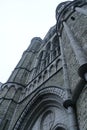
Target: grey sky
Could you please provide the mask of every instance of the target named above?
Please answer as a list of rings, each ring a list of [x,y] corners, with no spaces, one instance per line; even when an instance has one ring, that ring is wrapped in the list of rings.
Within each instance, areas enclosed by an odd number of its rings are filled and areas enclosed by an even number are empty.
[[[31,39],[36,36],[43,38],[51,26],[52,26],[56,23],[55,16],[55,10],[59,2],[63,1],[65,0],[0,0],[0,82],[6,82],[6,81],[9,77],[11,73],[21,57],[21,56],[23,52],[29,45]]]

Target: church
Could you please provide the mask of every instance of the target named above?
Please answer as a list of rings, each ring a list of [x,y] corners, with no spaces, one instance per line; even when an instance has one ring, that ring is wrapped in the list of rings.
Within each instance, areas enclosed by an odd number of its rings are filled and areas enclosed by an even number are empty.
[[[0,90],[0,130],[87,130],[87,84],[86,86],[87,80],[87,22],[87,0],[75,0],[63,2],[58,5],[56,9],[56,24],[51,27],[43,39],[39,37],[34,37],[31,42],[28,48],[24,51],[22,56],[19,62],[8,79],[6,83],[2,84]]]

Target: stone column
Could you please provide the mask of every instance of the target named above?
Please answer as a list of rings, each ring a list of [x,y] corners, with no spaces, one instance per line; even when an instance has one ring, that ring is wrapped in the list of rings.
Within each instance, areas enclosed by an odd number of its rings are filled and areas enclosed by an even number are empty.
[[[70,86],[69,77],[68,71],[67,64],[64,52],[64,49],[62,43],[61,37],[59,37],[60,48],[61,52],[62,60],[63,72],[64,86],[67,93],[66,98],[64,102],[64,104],[67,104],[68,100],[70,102],[72,102],[72,98]]]
[[[87,71],[87,56],[85,55],[83,50],[75,36],[74,36],[72,32],[68,26],[67,23],[63,22],[64,28],[70,41],[70,44],[76,56],[76,58],[79,63],[80,67],[79,69],[79,73],[80,77],[81,77],[85,79],[87,82],[87,73],[86,75]]]
[[[62,45],[62,41],[60,36],[59,38],[60,46],[62,59],[63,73],[64,81],[65,89],[70,89],[70,85],[69,80],[68,72],[66,60],[64,53],[64,49]]]
[[[68,107],[68,111],[69,121],[69,130],[77,130],[77,127],[75,115],[72,107]]]
[[[69,78],[67,64],[66,59],[64,53],[64,46],[63,48],[61,37],[59,37],[60,47],[61,51],[62,59],[63,73],[64,81],[65,88],[67,92],[66,98],[63,104],[66,109],[67,109],[69,118],[69,130],[77,130],[77,124],[75,118],[75,114],[72,106],[73,106],[72,100],[72,96],[70,90],[71,92],[70,87]]]

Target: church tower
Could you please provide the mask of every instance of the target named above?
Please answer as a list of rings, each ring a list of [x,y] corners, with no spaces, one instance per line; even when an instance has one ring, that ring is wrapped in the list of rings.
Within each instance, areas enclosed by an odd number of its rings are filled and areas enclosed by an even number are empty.
[[[56,25],[50,28],[50,29],[46,35],[43,40],[39,37],[32,38],[30,45],[27,49],[23,54],[19,62],[13,71],[7,82],[3,84],[0,89],[0,130],[87,130],[87,84],[86,86],[87,80],[87,0],[76,0],[72,1],[67,1],[59,4],[56,9]]]

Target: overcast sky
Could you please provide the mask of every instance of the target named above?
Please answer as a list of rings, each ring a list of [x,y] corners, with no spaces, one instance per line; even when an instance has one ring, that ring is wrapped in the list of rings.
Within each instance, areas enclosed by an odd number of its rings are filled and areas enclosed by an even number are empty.
[[[0,0],[0,82],[4,83],[5,82],[6,82],[10,75],[13,70],[17,64],[21,57],[23,52],[29,45],[32,38],[37,36],[42,38],[43,39],[46,34],[51,26],[52,26],[56,23],[55,16],[55,10],[58,4],[65,0]]]

